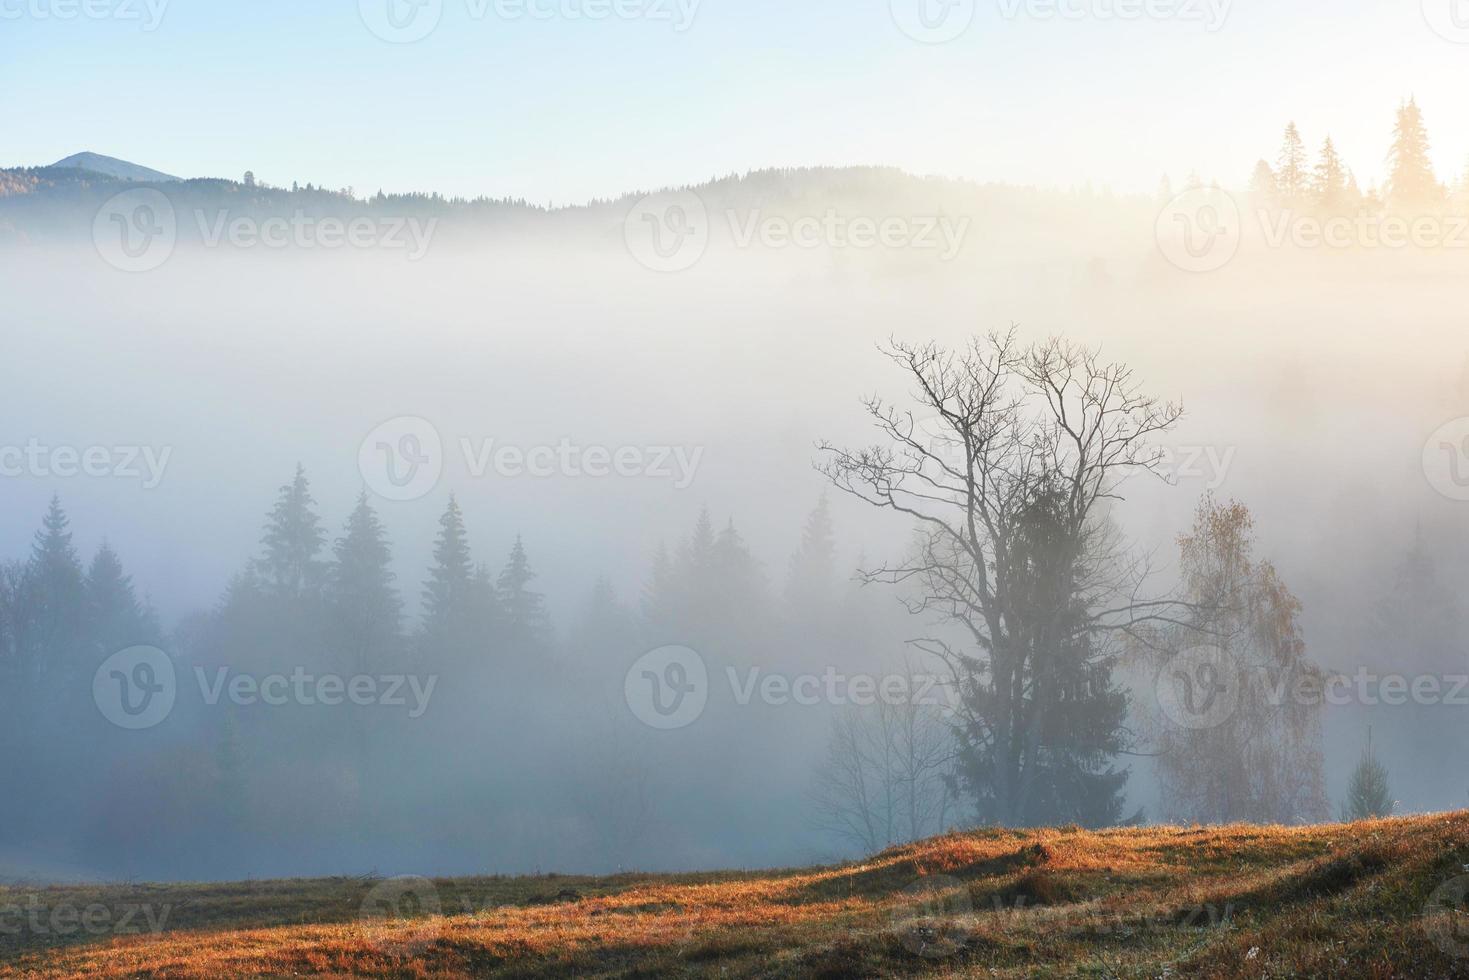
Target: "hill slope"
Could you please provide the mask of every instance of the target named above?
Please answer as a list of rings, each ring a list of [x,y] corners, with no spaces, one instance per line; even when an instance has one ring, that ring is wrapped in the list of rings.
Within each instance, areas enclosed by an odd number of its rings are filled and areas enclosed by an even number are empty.
[[[295,976],[460,977],[807,976],[1374,977],[1469,977],[1469,933],[1457,927],[1469,858],[1469,813],[1326,827],[999,831],[960,834],[887,851],[860,865],[777,872],[578,878],[252,882],[234,885],[0,888],[0,976],[196,977]]]
[[[123,180],[149,182],[177,182],[179,178],[123,160],[91,152],[81,152],[67,157],[51,165],[51,168],[85,170]]]

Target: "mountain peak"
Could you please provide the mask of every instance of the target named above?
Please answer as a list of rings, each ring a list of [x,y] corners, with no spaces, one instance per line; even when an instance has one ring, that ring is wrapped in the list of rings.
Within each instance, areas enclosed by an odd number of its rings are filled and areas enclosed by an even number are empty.
[[[56,168],[81,169],[127,181],[170,182],[179,181],[177,177],[126,161],[88,151],[85,151],[63,158],[50,166]]]

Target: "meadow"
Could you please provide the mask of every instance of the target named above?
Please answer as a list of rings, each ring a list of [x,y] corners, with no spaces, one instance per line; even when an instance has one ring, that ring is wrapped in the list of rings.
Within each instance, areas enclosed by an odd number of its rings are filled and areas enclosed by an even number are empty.
[[[865,861],[833,867],[676,875],[485,877],[436,880],[377,877],[187,885],[7,886],[0,890],[0,977],[198,978],[315,976],[405,978],[531,977],[1207,977],[1469,977],[1469,936],[1460,911],[1469,876],[1469,814],[1447,814],[1329,826],[978,830],[890,849]]]

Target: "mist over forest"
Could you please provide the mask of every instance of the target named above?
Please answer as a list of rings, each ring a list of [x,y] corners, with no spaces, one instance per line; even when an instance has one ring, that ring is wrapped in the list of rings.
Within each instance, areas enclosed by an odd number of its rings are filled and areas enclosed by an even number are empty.
[[[1469,254],[1469,184],[1426,164],[1427,123],[1405,99],[1385,182],[1359,181],[1330,144],[1309,149],[1294,123],[1253,174],[1172,174],[1152,196],[972,183],[874,167],[765,170],[570,207],[378,193],[258,179],[131,180],[70,166],[0,170],[5,417],[0,443],[0,733],[14,791],[0,797],[0,879],[215,880],[315,875],[653,871],[812,864],[973,826],[1325,822],[1342,816],[1427,813],[1469,806],[1469,771],[1461,751],[1469,558],[1469,355],[1459,309]],[[1012,704],[994,668],[1011,643],[1040,665]],[[1229,690],[1227,713],[1192,699]]]

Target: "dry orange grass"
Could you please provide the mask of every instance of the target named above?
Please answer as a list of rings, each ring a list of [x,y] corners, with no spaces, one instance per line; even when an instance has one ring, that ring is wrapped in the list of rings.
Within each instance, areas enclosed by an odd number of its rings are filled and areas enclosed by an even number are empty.
[[[383,884],[351,879],[193,886],[0,889],[0,977],[204,978],[318,976],[449,978],[482,977],[819,976],[1150,977],[1469,977],[1469,929],[1459,929],[1458,877],[1469,873],[1469,813],[1325,827],[995,831],[958,834],[889,850],[865,862],[841,867],[746,874],[455,879],[432,882],[428,910],[380,920],[362,916]],[[116,928],[128,909],[150,908],[128,920],[141,934]]]

